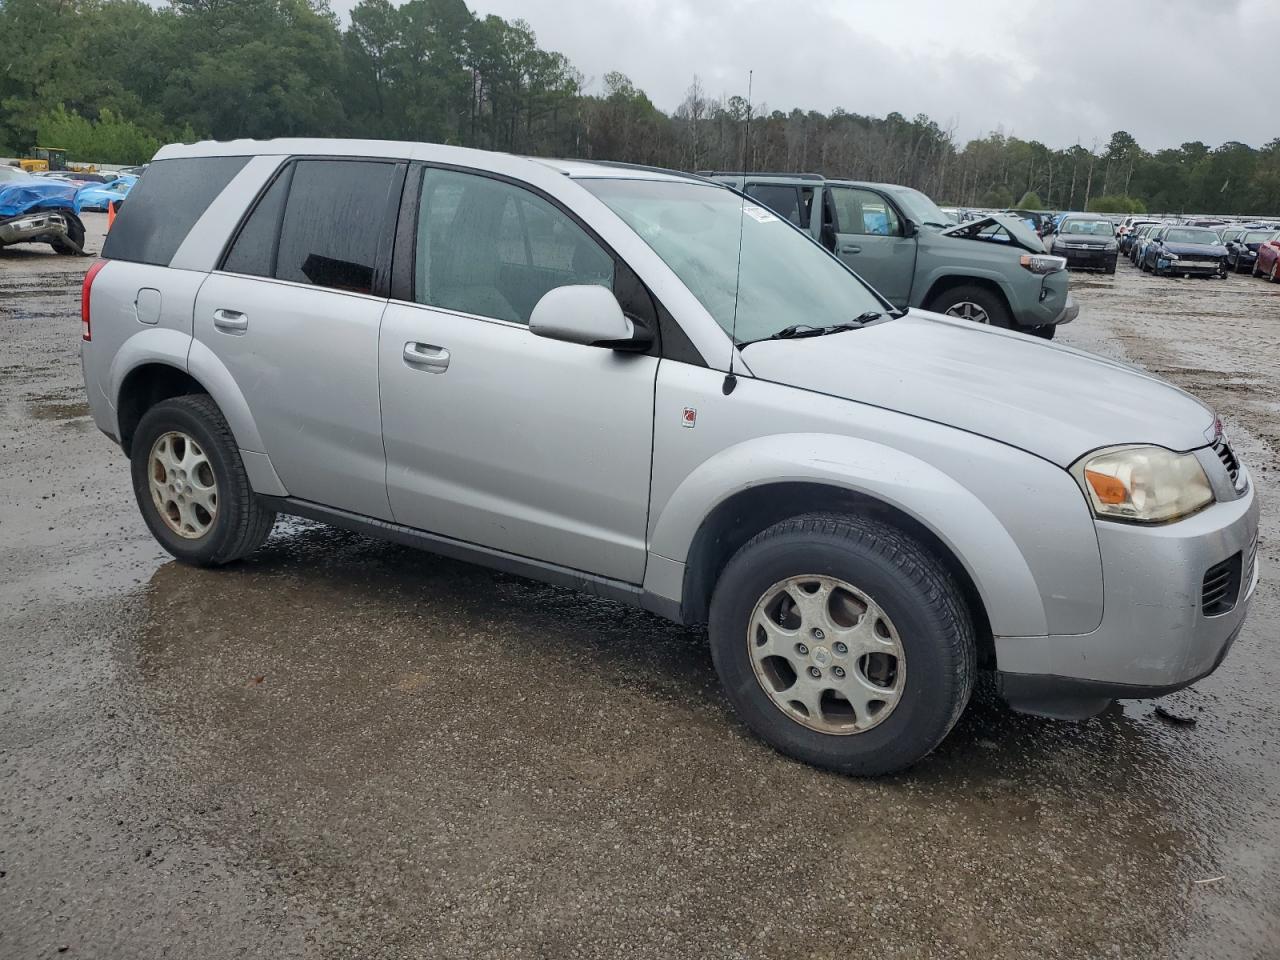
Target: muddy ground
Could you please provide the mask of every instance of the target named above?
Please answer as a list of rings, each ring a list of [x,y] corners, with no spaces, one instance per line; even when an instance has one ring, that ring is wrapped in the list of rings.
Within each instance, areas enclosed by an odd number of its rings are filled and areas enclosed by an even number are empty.
[[[1078,725],[1015,716],[983,691],[941,749],[907,775],[868,783],[840,778],[783,759],[748,735],[723,702],[702,636],[616,605],[303,522],[281,523],[268,547],[238,567],[210,573],[177,565],[155,545],[135,510],[125,461],[87,417],[77,356],[79,279],[88,263],[29,247],[0,253],[0,958],[185,958],[600,957],[1274,957],[1280,948],[1280,669],[1277,665],[1277,468],[1280,463],[1280,288],[1239,276],[1223,281],[1150,279],[1123,263],[1117,277],[1076,276],[1082,314],[1061,339],[1157,371],[1215,404],[1264,496],[1263,581],[1248,627],[1218,674],[1161,702],[1195,726],[1170,724],[1148,703],[1127,703]]]

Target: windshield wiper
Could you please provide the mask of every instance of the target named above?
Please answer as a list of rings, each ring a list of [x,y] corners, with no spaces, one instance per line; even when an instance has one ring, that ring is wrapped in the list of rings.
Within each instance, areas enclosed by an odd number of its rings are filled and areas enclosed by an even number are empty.
[[[816,337],[860,328],[865,325],[884,316],[880,311],[868,311],[858,316],[852,321],[820,326],[797,324],[790,325],[766,337],[746,342],[740,345],[744,347],[753,343],[771,340],[777,340]]]

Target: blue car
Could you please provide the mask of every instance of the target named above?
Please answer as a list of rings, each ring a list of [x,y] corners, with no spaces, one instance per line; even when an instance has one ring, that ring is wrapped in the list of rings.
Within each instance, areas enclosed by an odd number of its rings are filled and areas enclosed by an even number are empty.
[[[33,176],[17,168],[0,165],[0,247],[21,243],[49,243],[57,253],[78,255],[83,252],[85,229],[76,212],[76,198],[78,187],[72,183]]]
[[[106,212],[109,204],[122,202],[138,178],[132,175],[122,174],[116,178],[106,183],[87,183],[78,190],[76,197],[76,211],[93,211]]]
[[[1154,232],[1146,244],[1139,265],[1142,270],[1165,276],[1214,276],[1225,279],[1227,250],[1214,230],[1204,227],[1169,225]]]

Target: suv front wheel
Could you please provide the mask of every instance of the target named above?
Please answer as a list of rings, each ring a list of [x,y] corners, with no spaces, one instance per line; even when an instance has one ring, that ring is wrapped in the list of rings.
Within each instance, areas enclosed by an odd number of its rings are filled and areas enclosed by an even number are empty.
[[[131,472],[135,495],[145,522],[163,547],[180,560],[204,566],[220,565],[245,557],[265,541],[274,523],[276,513],[264,508],[252,490],[238,450],[227,423],[211,397],[202,393],[167,399],[150,408],[141,419],[131,445]]]
[[[975,285],[963,285],[950,288],[932,299],[926,309],[935,312],[977,323],[1011,329],[1013,323],[1009,310],[1001,297],[987,288]]]
[[[719,579],[712,600],[709,629],[714,663],[736,711],[753,731],[783,753],[812,764],[848,774],[877,776],[910,767],[940,743],[960,716],[972,692],[976,659],[973,623],[955,580],[929,550],[891,525],[852,516],[814,514],[783,521],[756,536],[735,554]]]

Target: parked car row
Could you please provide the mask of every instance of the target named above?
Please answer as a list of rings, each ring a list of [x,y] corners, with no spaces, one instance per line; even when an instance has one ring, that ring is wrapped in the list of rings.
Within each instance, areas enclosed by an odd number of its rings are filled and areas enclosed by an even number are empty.
[[[1239,227],[1238,223],[1222,229],[1174,223],[1153,222],[1137,226],[1120,240],[1120,248],[1135,266],[1144,271],[1166,276],[1188,276],[1224,277],[1230,272],[1253,274],[1277,281],[1277,260],[1280,256],[1280,228],[1268,225]]]
[[[0,247],[21,243],[49,243],[59,253],[75,254],[81,252],[85,233],[79,214],[88,211],[104,212],[113,204],[120,207],[139,178],[139,174],[123,172],[83,172],[63,170],[32,174],[15,166],[0,166]]]

